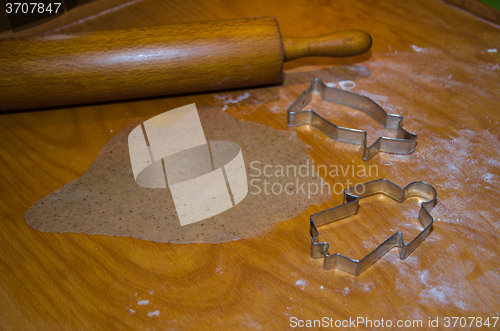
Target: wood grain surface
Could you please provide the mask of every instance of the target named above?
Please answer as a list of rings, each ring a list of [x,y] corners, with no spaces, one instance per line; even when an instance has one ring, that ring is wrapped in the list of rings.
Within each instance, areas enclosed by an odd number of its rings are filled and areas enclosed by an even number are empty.
[[[442,0],[452,5],[462,9],[468,12],[481,18],[491,22],[497,25],[500,24],[500,10],[479,1],[473,0]]]
[[[426,330],[430,319],[439,319],[439,329],[445,329],[445,317],[481,317],[483,321],[500,315],[499,209],[500,167],[499,114],[500,29],[436,0],[323,2],[319,1],[183,1],[164,2],[144,0],[121,3],[115,0],[116,9],[99,1],[86,4],[88,19],[79,16],[71,23],[65,16],[60,28],[54,26],[57,20],[49,22],[54,32],[80,32],[265,15],[276,15],[283,35],[305,37],[346,29],[366,30],[374,38],[371,52],[352,58],[321,58],[297,59],[286,64],[283,84],[278,86],[86,106],[0,114],[0,160],[1,164],[0,221],[0,328],[8,330],[126,329],[293,329],[291,319],[310,320],[328,318],[339,320],[361,317],[373,320],[421,320]],[[297,132],[301,140],[313,147],[310,155],[317,165],[337,166],[340,172],[325,179],[337,188],[330,203],[310,208],[297,218],[279,223],[270,233],[262,237],[221,244],[176,245],[97,235],[40,233],[26,225],[23,215],[36,201],[82,175],[106,143],[135,116],[149,118],[162,112],[191,103],[220,107],[237,118]],[[439,200],[434,210],[435,226],[429,237],[406,260],[400,260],[395,249],[359,276],[322,269],[322,261],[310,258],[309,214],[341,203],[340,187],[385,177],[401,186],[420,179],[436,187]],[[359,147],[333,141],[309,127],[291,128],[286,127],[286,108],[315,79],[369,96],[389,112],[404,116],[404,128],[419,135],[415,153],[401,156],[381,153],[368,162],[362,162]],[[420,230],[415,217],[420,203],[416,198],[400,204],[378,195],[361,200],[359,215],[326,227],[321,237],[330,242],[332,251],[360,259],[394,231],[401,230],[407,241]],[[311,105],[326,118],[338,124],[367,130],[369,142],[381,134],[390,134],[365,114],[315,101]],[[372,173],[352,173],[346,166],[372,166]],[[51,33],[51,29],[41,26],[22,33]],[[459,329],[498,329],[500,325],[485,327],[468,326]],[[361,325],[358,329],[381,329]]]

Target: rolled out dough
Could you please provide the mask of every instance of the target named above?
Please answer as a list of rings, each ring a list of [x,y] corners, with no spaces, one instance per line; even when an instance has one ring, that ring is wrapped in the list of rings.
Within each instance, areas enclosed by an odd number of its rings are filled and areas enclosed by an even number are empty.
[[[281,131],[259,124],[239,120],[217,108],[206,107],[197,109],[207,141],[229,141],[237,143],[241,147],[249,182],[249,192],[239,204],[213,217],[185,226],[180,225],[169,188],[141,188],[134,180],[127,142],[130,131],[144,120],[136,119],[124,128],[103,147],[96,159],[81,177],[65,185],[34,204],[25,214],[27,224],[37,230],[48,232],[69,232],[131,237],[160,242],[179,243],[224,242],[258,236],[270,230],[280,221],[291,219],[304,212],[310,204],[321,204],[331,197],[320,177],[311,171],[312,163],[306,151],[307,146],[302,143],[294,133]],[[310,167],[307,176],[301,176],[296,170],[300,168]],[[324,190],[308,189],[323,186]]]

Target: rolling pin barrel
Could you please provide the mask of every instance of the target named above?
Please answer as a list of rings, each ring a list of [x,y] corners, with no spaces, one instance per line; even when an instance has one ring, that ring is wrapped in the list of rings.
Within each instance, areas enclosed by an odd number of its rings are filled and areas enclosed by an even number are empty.
[[[349,56],[361,54],[371,47],[371,37],[362,31],[343,31],[315,38],[281,38],[278,24],[274,16],[265,17],[170,25],[156,27],[53,35],[23,38],[0,39],[0,111],[5,111],[99,102],[245,87],[281,83],[283,75],[283,62],[305,56]]]

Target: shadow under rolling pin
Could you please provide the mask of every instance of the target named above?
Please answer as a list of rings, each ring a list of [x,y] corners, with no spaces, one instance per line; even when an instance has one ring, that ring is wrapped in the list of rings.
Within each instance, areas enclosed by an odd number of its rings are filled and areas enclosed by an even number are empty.
[[[170,25],[155,27],[52,35],[22,38],[12,38],[0,39],[0,111],[7,111],[109,101],[239,88],[262,85],[278,84],[282,82],[284,62],[307,56],[325,56],[342,57],[359,55],[370,49],[372,41],[368,33],[356,30],[347,30],[310,38],[299,38],[281,37],[278,23],[273,16]]]

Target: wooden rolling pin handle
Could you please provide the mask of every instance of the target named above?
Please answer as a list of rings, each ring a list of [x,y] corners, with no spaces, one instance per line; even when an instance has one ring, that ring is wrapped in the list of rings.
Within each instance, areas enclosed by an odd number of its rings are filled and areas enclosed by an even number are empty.
[[[320,36],[304,38],[283,37],[284,61],[287,62],[298,58],[312,56],[345,57],[359,55],[369,50],[372,44],[371,36],[367,32],[356,30],[344,30]]]

